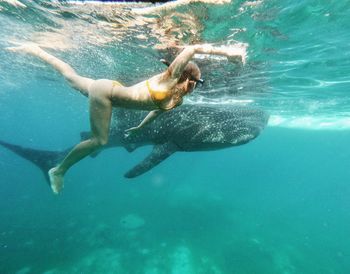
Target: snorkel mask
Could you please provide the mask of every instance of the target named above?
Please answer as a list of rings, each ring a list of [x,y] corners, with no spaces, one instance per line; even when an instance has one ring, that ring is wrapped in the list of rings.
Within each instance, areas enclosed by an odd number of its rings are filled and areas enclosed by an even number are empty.
[[[201,79],[196,80],[195,79],[196,83],[200,83],[202,86],[205,82],[205,80],[200,78]]]

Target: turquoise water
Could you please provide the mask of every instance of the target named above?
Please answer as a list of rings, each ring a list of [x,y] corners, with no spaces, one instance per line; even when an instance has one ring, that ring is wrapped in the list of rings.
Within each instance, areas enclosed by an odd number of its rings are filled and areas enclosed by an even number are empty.
[[[262,108],[270,114],[269,124],[259,137],[247,145],[210,152],[177,153],[149,172],[135,179],[124,179],[123,174],[147,155],[151,148],[143,147],[130,154],[122,148],[103,151],[98,157],[85,159],[67,172],[65,188],[61,196],[52,195],[41,172],[36,166],[1,147],[0,170],[1,193],[0,206],[0,273],[214,273],[350,273],[350,235],[349,143],[350,137],[349,54],[349,6],[347,1],[238,1],[220,6],[193,4],[160,14],[138,15],[127,6],[76,5],[52,3],[44,1],[0,1],[0,48],[11,46],[10,41],[34,41],[68,62],[80,73],[89,77],[117,79],[126,84],[133,84],[161,71],[164,67],[158,60],[164,55],[155,49],[171,41],[182,43],[212,43],[226,45],[240,42],[248,45],[248,60],[245,68],[237,69],[225,60],[197,59],[207,83],[186,99],[185,104],[232,105],[242,105]],[[73,91],[57,73],[36,59],[0,50],[0,139],[27,147],[51,150],[63,150],[79,141],[79,132],[89,128],[86,98]]]

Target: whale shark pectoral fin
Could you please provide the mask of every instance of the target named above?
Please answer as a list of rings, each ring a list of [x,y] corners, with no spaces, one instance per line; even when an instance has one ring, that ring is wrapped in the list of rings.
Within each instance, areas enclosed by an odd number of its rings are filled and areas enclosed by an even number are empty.
[[[174,153],[179,150],[178,146],[172,142],[168,142],[163,144],[157,145],[154,146],[152,151],[151,154],[146,157],[143,161],[127,172],[124,176],[127,178],[133,178],[138,176],[148,171],[160,163]]]

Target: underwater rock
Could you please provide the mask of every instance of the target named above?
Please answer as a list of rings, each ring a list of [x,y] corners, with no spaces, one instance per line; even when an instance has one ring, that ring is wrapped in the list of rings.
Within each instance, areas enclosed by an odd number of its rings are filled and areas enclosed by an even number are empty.
[[[192,260],[192,256],[191,252],[189,248],[185,246],[179,246],[172,255],[172,259],[173,259],[172,265],[171,274],[185,274],[195,273]]]
[[[120,224],[121,226],[126,229],[131,229],[131,230],[140,228],[144,226],[145,224],[145,220],[139,216],[134,214],[130,214],[128,215],[127,215],[122,218],[121,217]]]
[[[156,255],[150,256],[146,262],[145,267],[142,273],[147,274],[161,274],[165,273],[172,274],[186,274],[205,273],[209,272],[197,272],[193,260],[193,256],[191,251],[186,245],[180,245],[168,250],[164,250]]]
[[[43,273],[46,274],[57,274],[68,273],[72,274],[91,273],[116,274],[114,273],[129,273],[121,266],[121,257],[120,253],[116,250],[108,248],[100,249],[95,250],[86,256],[73,263],[74,264],[58,269],[52,269]]]

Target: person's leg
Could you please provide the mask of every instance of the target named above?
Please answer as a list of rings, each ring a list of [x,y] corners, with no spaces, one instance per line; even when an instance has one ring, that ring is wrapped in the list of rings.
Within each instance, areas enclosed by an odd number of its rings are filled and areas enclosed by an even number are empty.
[[[49,170],[49,175],[51,187],[54,193],[58,194],[62,190],[63,186],[63,176],[71,166],[98,149],[103,145],[107,144],[108,140],[112,109],[112,105],[110,99],[106,96],[97,96],[93,93],[90,97],[90,119],[92,135],[91,138],[80,143],[76,146],[73,149],[60,164],[53,168]]]
[[[65,77],[65,78],[73,88],[81,92],[83,95],[88,96],[88,91],[90,86],[95,80],[78,75],[74,69],[70,65],[66,63],[54,56],[48,53],[35,44],[25,44],[20,46],[8,48],[8,50],[18,52],[24,53],[28,53],[39,58],[49,64]]]

